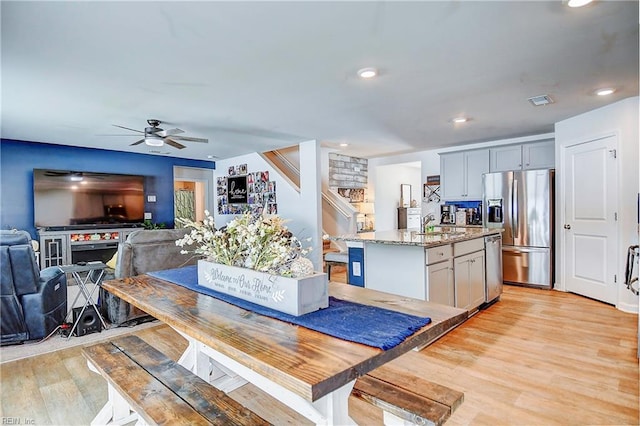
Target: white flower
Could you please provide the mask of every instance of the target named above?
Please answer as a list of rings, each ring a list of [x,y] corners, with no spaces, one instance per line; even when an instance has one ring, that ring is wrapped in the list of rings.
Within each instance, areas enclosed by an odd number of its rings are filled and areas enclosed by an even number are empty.
[[[300,241],[290,233],[280,217],[272,216],[267,218],[247,212],[228,223],[225,230],[219,230],[215,228],[214,219],[206,212],[207,216],[201,223],[179,218],[178,221],[193,230],[175,243],[180,247],[196,245],[192,252],[217,263],[239,266],[280,275],[289,276],[301,273],[299,265],[293,269],[294,262],[307,254],[312,248],[303,249]]]

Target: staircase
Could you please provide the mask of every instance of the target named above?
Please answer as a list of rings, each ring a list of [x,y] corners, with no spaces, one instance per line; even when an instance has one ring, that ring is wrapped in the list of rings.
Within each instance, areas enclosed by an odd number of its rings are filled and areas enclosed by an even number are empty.
[[[329,188],[325,188],[323,184],[322,195],[322,228],[324,234],[337,235],[356,232],[356,221],[357,209],[334,191]],[[268,163],[294,188],[299,192],[300,188],[299,155],[298,150],[298,146],[292,146],[284,149],[266,152],[261,154],[264,160]],[[323,245],[323,251],[338,251],[347,249],[342,243],[324,240]]]

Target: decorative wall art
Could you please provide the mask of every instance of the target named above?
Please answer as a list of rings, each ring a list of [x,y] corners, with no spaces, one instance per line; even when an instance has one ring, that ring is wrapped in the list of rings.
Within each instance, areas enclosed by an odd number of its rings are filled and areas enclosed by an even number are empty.
[[[276,181],[269,181],[269,171],[261,171],[249,173],[246,164],[235,166],[228,167],[228,176],[217,178],[217,194],[218,214],[241,214],[247,211],[258,213],[277,214],[276,185]]]
[[[365,201],[365,188],[338,188],[337,191],[339,195],[343,197],[348,198],[350,203],[359,203]]]
[[[424,185],[423,192],[423,200],[427,202],[440,202],[441,198],[440,197],[440,175],[435,175],[433,176],[427,176],[427,181]]]

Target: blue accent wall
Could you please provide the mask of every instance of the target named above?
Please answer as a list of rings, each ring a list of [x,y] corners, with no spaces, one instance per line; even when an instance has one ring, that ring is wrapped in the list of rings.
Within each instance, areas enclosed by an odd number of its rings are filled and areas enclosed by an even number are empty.
[[[35,240],[37,236],[34,221],[33,182],[33,169],[40,168],[145,175],[145,212],[152,212],[153,222],[163,222],[169,227],[174,227],[173,166],[215,169],[215,162],[105,150],[1,139],[0,144],[0,229],[18,228],[28,231]],[[156,195],[157,199],[156,203],[146,203],[146,195]]]

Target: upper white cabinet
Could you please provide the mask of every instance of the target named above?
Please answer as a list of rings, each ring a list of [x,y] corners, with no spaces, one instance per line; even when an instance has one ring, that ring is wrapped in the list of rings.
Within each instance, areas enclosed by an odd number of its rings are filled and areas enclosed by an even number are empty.
[[[490,168],[489,155],[489,149],[481,149],[459,152],[441,154],[440,158],[441,162],[442,189],[443,199],[448,200],[482,200],[482,174],[489,172]]]
[[[523,169],[530,169],[555,168],[555,141],[553,140],[546,141],[528,144],[523,144]]]
[[[515,145],[507,145],[494,148],[490,148],[490,171],[495,172],[517,170],[552,168],[555,166],[555,144],[553,139],[539,142]]]

